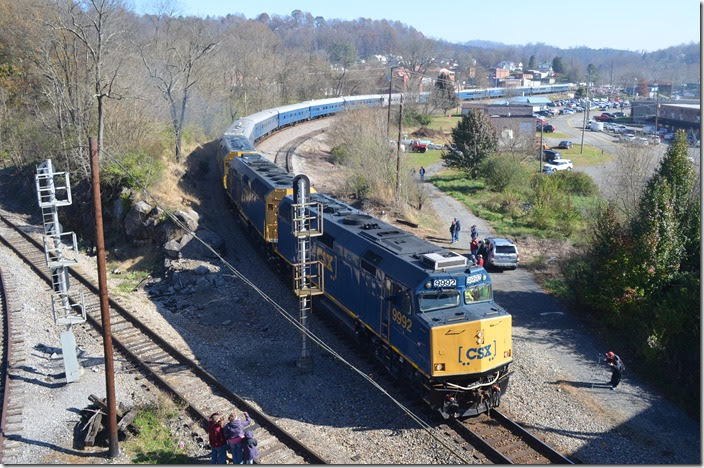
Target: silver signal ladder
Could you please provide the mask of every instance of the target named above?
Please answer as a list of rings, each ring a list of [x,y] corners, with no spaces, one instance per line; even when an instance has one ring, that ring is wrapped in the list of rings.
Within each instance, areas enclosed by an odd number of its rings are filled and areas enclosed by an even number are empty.
[[[65,172],[55,172],[50,159],[38,165],[35,177],[35,185],[39,207],[41,208],[44,233],[43,238],[45,257],[52,278],[52,313],[55,324],[67,328],[61,335],[62,348],[67,382],[78,381],[79,373],[75,347],[75,339],[71,330],[71,325],[86,322],[83,292],[77,301],[72,301],[69,296],[69,267],[78,263],[76,236],[74,232],[63,232],[59,221],[57,207],[70,205],[72,201],[69,174]]]
[[[297,262],[293,266],[294,293],[299,297],[299,320],[302,326],[307,329],[308,318],[312,309],[312,296],[322,294],[324,289],[324,278],[322,270],[322,262],[318,260],[311,260],[313,254],[311,250],[311,237],[323,235],[322,210],[322,203],[310,201],[310,180],[304,175],[297,175],[293,181],[293,196],[294,202],[291,206],[292,233],[297,240]],[[310,351],[306,334],[301,332],[301,352],[297,364],[299,368],[305,372],[312,372],[312,356]],[[316,207],[315,214],[311,214],[311,207]]]

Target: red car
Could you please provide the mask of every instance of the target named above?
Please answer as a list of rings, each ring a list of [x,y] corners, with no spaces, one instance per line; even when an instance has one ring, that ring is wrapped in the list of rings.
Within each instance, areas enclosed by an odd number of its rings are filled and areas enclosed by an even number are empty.
[[[601,115],[597,116],[594,117],[594,120],[601,122],[610,122],[615,120],[616,119],[612,116],[608,114],[602,113]]]

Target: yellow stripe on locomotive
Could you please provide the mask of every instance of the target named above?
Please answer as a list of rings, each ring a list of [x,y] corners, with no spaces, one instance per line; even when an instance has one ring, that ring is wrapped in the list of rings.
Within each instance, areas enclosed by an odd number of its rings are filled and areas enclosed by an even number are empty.
[[[432,377],[440,377],[462,374],[486,372],[504,365],[512,361],[511,315],[503,316],[462,323],[455,325],[445,325],[432,328],[431,335]]]

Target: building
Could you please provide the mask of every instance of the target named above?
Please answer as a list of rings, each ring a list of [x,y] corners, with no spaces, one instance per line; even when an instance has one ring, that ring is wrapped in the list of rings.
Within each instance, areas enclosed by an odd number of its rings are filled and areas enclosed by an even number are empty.
[[[700,139],[700,103],[668,103],[666,104],[661,104],[658,113],[658,126],[666,128],[672,131],[680,130],[685,130],[688,135],[693,135],[696,139]]]
[[[700,118],[700,104],[698,100],[678,100],[676,101],[660,101],[660,106],[657,113],[658,127],[667,129],[673,132],[677,130],[685,130],[689,135],[693,135],[699,140]],[[656,100],[632,101],[631,117],[635,123],[654,125],[656,116]]]
[[[523,106],[530,109],[530,114],[531,114],[545,108],[551,100],[545,97],[537,96],[517,96],[504,100],[498,101],[491,104],[492,107],[496,107],[500,106],[504,107],[509,106]]]
[[[509,77],[510,76],[510,72],[508,69],[504,68],[496,68],[495,70],[494,77],[497,79],[504,79]]]
[[[462,114],[465,115],[471,110],[482,112],[490,118],[490,121],[495,128],[501,145],[506,145],[510,144],[518,139],[523,138],[527,141],[532,141],[535,136],[535,118],[532,114],[532,107],[527,105],[490,105],[473,102],[462,102]]]

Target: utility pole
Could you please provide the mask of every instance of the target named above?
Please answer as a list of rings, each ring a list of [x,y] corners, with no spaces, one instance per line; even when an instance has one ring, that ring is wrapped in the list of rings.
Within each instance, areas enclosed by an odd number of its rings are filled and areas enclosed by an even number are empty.
[[[655,119],[655,135],[657,138],[658,134],[658,125],[659,105],[659,84],[656,93],[656,98]]]
[[[94,207],[96,236],[98,276],[102,327],[104,347],[106,388],[108,415],[109,457],[113,458],[119,455],[118,439],[116,415],[116,399],[114,381],[114,369],[112,340],[106,279],[106,264],[100,186],[99,164],[97,139],[90,136],[89,141],[92,177],[93,203]]]
[[[393,76],[393,70],[398,66],[392,66],[390,70],[389,84],[388,99],[387,124],[387,129],[386,136],[387,142],[389,139],[390,127],[391,105],[392,84]]]
[[[589,104],[589,86],[587,82],[586,91],[586,98],[587,104],[584,106],[586,107],[584,111],[583,119],[583,123],[581,135],[581,143],[580,154],[584,153],[583,152],[584,138],[585,129],[587,121],[587,116],[590,105]]]
[[[542,169],[543,151],[543,136],[544,126],[545,125],[541,124],[541,136],[540,140],[539,157],[539,173],[542,173]]]
[[[396,164],[396,179],[395,196],[395,200],[398,204],[399,199],[400,183],[400,154],[402,131],[403,107],[404,95],[401,93],[400,100],[399,122],[398,129],[398,139],[397,143]]]

